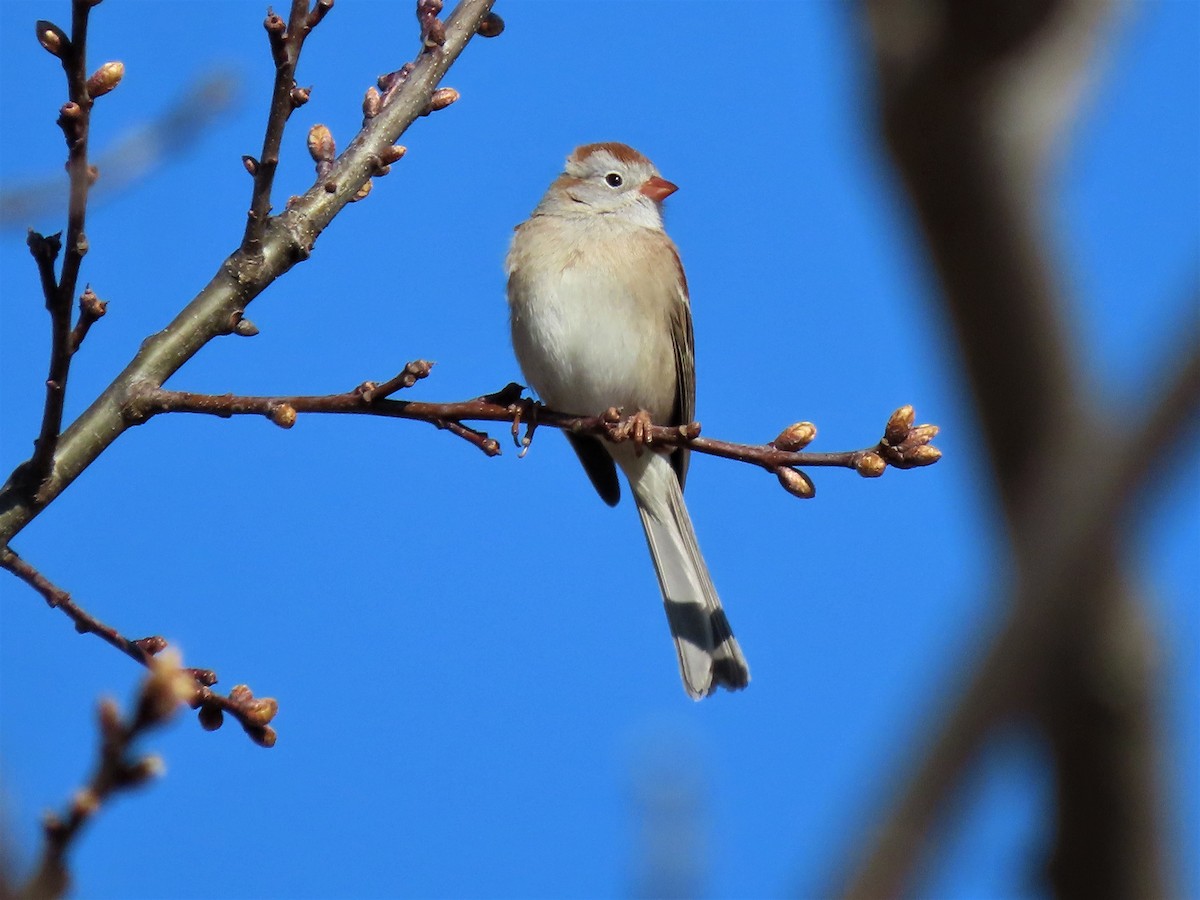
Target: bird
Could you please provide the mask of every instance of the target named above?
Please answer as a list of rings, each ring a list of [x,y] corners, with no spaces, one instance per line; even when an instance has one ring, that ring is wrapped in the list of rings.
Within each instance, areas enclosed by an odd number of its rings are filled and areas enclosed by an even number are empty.
[[[738,691],[750,683],[749,667],[729,624],[701,551],[682,495],[690,459],[687,446],[660,453],[648,444],[646,424],[685,425],[693,420],[695,401],[694,342],[688,285],[678,250],[664,229],[662,202],[677,190],[642,153],[619,141],[586,144],[575,149],[528,219],[515,229],[505,264],[512,345],[525,379],[547,407],[566,414],[593,416],[617,407],[636,440],[617,443],[579,433],[566,435],[601,499],[612,507],[620,500],[619,467],[629,484],[655,568],[685,690],[695,701],[711,695],[718,687]]]

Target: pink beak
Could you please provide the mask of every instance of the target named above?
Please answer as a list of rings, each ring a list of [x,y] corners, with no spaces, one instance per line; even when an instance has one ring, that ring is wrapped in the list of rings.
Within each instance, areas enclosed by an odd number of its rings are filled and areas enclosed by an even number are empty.
[[[676,185],[658,176],[653,176],[641,188],[639,192],[657,202],[660,202],[679,189]]]

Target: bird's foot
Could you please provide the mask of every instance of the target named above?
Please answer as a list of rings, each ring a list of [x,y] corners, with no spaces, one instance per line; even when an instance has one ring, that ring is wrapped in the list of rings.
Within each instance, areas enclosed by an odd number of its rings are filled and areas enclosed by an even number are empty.
[[[609,408],[603,417],[608,426],[609,435],[613,441],[618,442],[630,441],[634,443],[636,455],[640,456],[644,449],[653,442],[652,429],[653,423],[649,414],[645,409],[640,409],[635,413],[627,417],[622,417],[619,411],[614,408]]]

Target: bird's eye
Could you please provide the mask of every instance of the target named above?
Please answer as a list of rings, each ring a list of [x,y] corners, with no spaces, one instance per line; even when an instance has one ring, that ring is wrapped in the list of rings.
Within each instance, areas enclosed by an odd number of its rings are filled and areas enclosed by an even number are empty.
[[[608,185],[613,188],[617,188],[621,186],[623,182],[622,176],[618,173],[614,172],[610,172],[605,176],[605,180]]]

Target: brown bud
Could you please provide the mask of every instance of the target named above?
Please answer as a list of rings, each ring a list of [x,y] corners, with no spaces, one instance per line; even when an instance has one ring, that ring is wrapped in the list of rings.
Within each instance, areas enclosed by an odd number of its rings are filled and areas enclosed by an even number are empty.
[[[431,99],[426,111],[426,114],[438,111],[447,107],[455,102],[459,99],[460,95],[458,91],[452,88],[439,88],[432,94]]]
[[[776,471],[779,482],[788,492],[802,499],[809,499],[815,496],[815,487],[809,477],[801,471],[788,467],[780,467]]]
[[[350,202],[356,202],[365,198],[371,191],[373,186],[372,181],[368,180],[363,185],[355,195],[355,196],[351,198]]]
[[[101,734],[105,742],[114,740],[124,729],[120,711],[116,701],[111,698],[103,698],[98,705],[98,722]]]
[[[152,656],[161,652],[168,646],[168,642],[160,636],[151,636],[135,640],[132,642],[145,652]],[[87,290],[80,302],[82,308],[87,296]],[[96,300],[95,295],[93,294],[91,299]]]
[[[60,108],[60,119],[65,120],[75,120],[80,118],[82,114],[81,107],[73,101],[69,101]]]
[[[126,786],[136,786],[142,784],[151,779],[161,777],[166,771],[165,763],[160,755],[147,755],[126,768],[121,774],[121,782]]]
[[[505,24],[502,18],[494,12],[489,12],[483,19],[478,27],[477,33],[484,38],[493,38],[499,36],[504,30]]]
[[[312,87],[298,87],[294,87],[290,93],[290,98],[293,108],[299,108],[308,102],[311,95]]]
[[[426,48],[440,47],[444,45],[446,40],[446,31],[444,23],[439,18],[431,18],[428,22],[424,30],[424,44]]]
[[[111,61],[105,63],[91,75],[86,84],[87,92],[93,99],[105,95],[117,87],[124,75],[124,66],[122,62],[116,61]]]
[[[199,710],[198,717],[201,727],[208,731],[213,731],[217,730],[222,726],[224,719],[223,711],[219,707],[210,705],[202,705]]]
[[[79,298],[79,306],[81,319],[88,319],[95,320],[103,317],[107,310],[107,301],[101,300],[88,285]],[[156,638],[163,643],[158,649],[149,650],[146,652],[156,653],[166,646],[165,640],[161,638]],[[151,640],[147,638],[142,640]]]
[[[915,411],[911,405],[906,405],[895,410],[889,419],[885,429],[884,439],[890,444],[896,445],[902,442],[911,428],[915,419]]]
[[[296,410],[290,404],[282,403],[271,408],[269,415],[272,422],[281,428],[288,429],[292,427],[295,423],[297,416]]]
[[[242,155],[242,162],[247,172],[252,176],[256,176],[259,169],[258,161],[254,157],[247,155]]]
[[[246,718],[259,725],[266,725],[274,718],[278,711],[278,701],[273,698],[258,698],[245,710]]]
[[[330,129],[322,124],[316,124],[310,129],[307,140],[307,145],[312,159],[317,163],[332,161],[336,153],[335,143]]]
[[[51,54],[62,59],[64,54],[71,46],[69,39],[63,30],[49,21],[43,20],[38,20],[35,27],[35,32],[40,45]]]
[[[182,671],[189,677],[203,686],[210,687],[218,682],[218,678],[215,672],[211,669],[193,668],[184,668]]]
[[[245,703],[254,699],[251,689],[246,684],[240,684],[234,686],[229,693],[230,700],[236,703]]]
[[[786,428],[771,442],[775,449],[790,452],[801,450],[815,439],[817,432],[816,426],[810,422],[805,421],[794,423]]]
[[[83,817],[87,817],[95,813],[100,808],[100,799],[91,788],[83,788],[76,792],[72,800],[72,810],[74,814]]]
[[[277,737],[275,730],[267,725],[257,727],[253,726],[245,729],[250,738],[256,743],[265,748],[271,748],[275,745]]]
[[[244,318],[239,318],[233,328],[233,333],[239,336],[250,337],[259,334],[259,329],[251,320]]]
[[[914,466],[923,466],[930,465],[938,461],[942,455],[941,451],[937,448],[931,445],[926,444],[915,447],[909,452],[905,454],[905,461]]]
[[[886,469],[886,462],[879,454],[872,452],[867,452],[858,458],[855,464],[856,471],[863,477],[868,478],[880,477]]]
[[[382,106],[382,99],[378,89],[372,85],[367,90],[364,96],[362,107],[363,114],[365,119],[371,119],[378,115]]]
[[[195,682],[188,674],[179,668],[180,659],[178,653],[170,650],[152,659],[150,675],[143,684],[137,712],[137,722],[153,723],[165,720],[174,712],[180,703],[191,699],[196,690]]]
[[[380,156],[381,162],[385,165],[390,165],[398,161],[403,158],[407,151],[407,147],[400,145],[390,145],[381,151]]]
[[[939,433],[939,427],[931,424],[925,424],[912,428],[905,439],[904,443],[910,446],[918,446],[930,443],[935,436]]]

